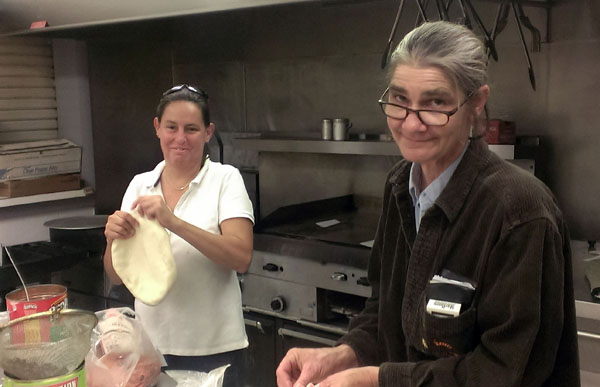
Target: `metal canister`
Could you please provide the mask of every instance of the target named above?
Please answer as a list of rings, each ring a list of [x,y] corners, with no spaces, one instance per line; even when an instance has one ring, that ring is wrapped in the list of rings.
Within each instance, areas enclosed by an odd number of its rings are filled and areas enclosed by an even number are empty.
[[[67,308],[67,288],[61,285],[53,284],[45,284],[41,285],[27,286],[27,292],[29,296],[29,301],[24,289],[18,289],[11,292],[6,295],[6,299],[7,309],[9,313],[9,319],[12,320],[32,314],[41,312],[54,310],[58,309]]]
[[[323,119],[322,122],[322,139],[325,140],[330,140],[332,139],[333,131],[333,124],[331,119]]]
[[[348,118],[337,118],[333,120],[333,125],[332,129],[333,135],[333,140],[339,141],[343,141],[348,139],[348,132],[352,125],[352,124]]]
[[[61,376],[39,380],[24,380],[14,379],[6,374],[4,378],[4,387],[86,387],[85,367],[82,365],[75,371],[69,374]]]

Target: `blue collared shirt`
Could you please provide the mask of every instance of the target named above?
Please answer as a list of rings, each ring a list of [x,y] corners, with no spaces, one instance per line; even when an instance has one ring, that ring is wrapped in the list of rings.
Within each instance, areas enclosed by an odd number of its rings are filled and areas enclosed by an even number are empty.
[[[443,190],[446,186],[463,157],[468,145],[467,145],[459,157],[439,176],[428,186],[421,192],[418,191],[422,181],[422,172],[421,165],[417,163],[413,163],[410,171],[409,186],[409,190],[413,203],[414,207],[417,233],[419,229],[421,219],[428,209],[431,208]]]

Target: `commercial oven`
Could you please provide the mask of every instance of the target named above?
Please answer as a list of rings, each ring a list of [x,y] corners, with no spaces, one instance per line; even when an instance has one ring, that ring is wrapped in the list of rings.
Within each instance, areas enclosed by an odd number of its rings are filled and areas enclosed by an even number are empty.
[[[275,369],[288,350],[294,347],[315,347],[334,346],[337,340],[346,333],[350,319],[363,309],[366,298],[370,296],[371,290],[367,277],[367,266],[378,217],[379,204],[371,199],[348,195],[340,197],[305,203],[280,208],[264,219],[257,225],[254,238],[254,253],[250,268],[240,279],[246,327],[250,342],[249,357],[250,369],[258,370],[249,377],[248,386],[275,386]]]

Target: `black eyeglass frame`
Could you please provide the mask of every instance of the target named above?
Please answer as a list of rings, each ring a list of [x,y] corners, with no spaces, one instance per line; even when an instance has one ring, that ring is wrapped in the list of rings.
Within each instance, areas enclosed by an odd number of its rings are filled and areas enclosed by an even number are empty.
[[[186,89],[196,94],[200,95],[203,99],[208,99],[208,95],[204,90],[191,86],[187,84],[182,84],[174,86],[166,91],[162,94],[161,98],[185,89]]]
[[[385,95],[389,92],[389,85],[383,93],[378,101],[378,103],[384,115],[388,117],[396,119],[403,120],[407,118],[410,112],[414,112],[422,124],[426,125],[439,126],[443,126],[447,125],[449,121],[451,116],[457,113],[460,108],[473,96],[474,92],[469,93],[463,102],[462,102],[454,109],[450,111],[442,111],[427,109],[412,109],[405,106],[400,105],[393,103],[387,102],[383,99]],[[445,115],[447,118],[445,123],[436,125],[430,124],[425,123],[421,117],[420,112],[438,113]],[[406,113],[404,118],[399,118],[392,116],[388,115],[385,111],[385,105],[389,105],[400,108],[405,109]]]

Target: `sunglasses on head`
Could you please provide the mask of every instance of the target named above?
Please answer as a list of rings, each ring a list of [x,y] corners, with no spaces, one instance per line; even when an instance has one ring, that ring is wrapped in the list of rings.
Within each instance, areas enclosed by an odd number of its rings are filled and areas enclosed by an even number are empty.
[[[186,89],[196,94],[197,94],[206,99],[208,99],[208,95],[204,90],[193,87],[186,84],[180,84],[182,85],[178,85],[174,86],[166,91],[162,94],[162,97],[164,97],[179,91]]]

